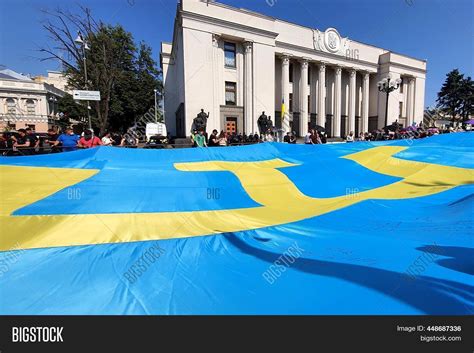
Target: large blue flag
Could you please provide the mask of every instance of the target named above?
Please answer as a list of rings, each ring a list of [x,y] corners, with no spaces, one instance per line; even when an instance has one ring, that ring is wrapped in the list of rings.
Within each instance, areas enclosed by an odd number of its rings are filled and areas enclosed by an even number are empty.
[[[474,182],[473,133],[455,133],[419,140],[405,140],[375,143],[365,142],[313,146],[266,143],[239,147],[165,150],[145,150],[104,147],[67,153],[21,157],[0,158],[1,192],[0,227],[0,314],[472,314],[474,309],[473,280],[474,271],[473,216]]]

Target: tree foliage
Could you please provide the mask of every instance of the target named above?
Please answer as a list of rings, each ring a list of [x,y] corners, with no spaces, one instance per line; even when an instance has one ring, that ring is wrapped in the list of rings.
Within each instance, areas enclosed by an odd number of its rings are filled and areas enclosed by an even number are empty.
[[[78,121],[83,121],[87,113],[85,102],[79,101],[74,100],[71,94],[66,93],[65,95],[58,100],[58,108],[60,112],[64,114],[61,118],[60,121],[65,124],[70,124],[70,119]]]
[[[100,90],[101,100],[96,102],[90,102],[93,125],[100,129],[100,133],[104,133],[108,129],[125,130],[150,109],[154,109],[154,89],[158,89],[161,97],[162,88],[160,73],[152,56],[152,51],[149,46],[142,42],[136,45],[131,33],[126,31],[121,25],[111,25],[94,19],[89,9],[81,7],[81,13],[77,15],[61,9],[51,12],[45,12],[48,19],[44,22],[43,27],[55,44],[54,48],[46,47],[39,49],[45,56],[42,60],[52,59],[61,61],[68,79],[68,85],[75,89]],[[75,40],[78,32],[80,32],[89,49],[77,44]],[[87,82],[84,78],[87,67]]]
[[[461,103],[459,109],[459,114],[463,121],[469,120],[469,116],[474,114],[474,81],[470,78],[472,77],[468,77],[463,80],[461,88],[460,99],[461,97]]]
[[[463,121],[468,120],[470,114],[474,113],[473,107],[474,93],[474,84],[471,77],[464,78],[464,75],[460,73],[458,69],[454,69],[446,75],[446,79],[438,95],[437,102],[439,107],[443,112],[451,117],[453,123],[458,119]]]

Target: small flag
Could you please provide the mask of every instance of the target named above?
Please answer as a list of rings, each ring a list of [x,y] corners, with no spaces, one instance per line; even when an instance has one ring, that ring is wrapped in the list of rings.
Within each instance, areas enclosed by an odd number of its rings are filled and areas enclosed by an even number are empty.
[[[282,100],[281,111],[281,120],[283,123],[284,119],[286,112],[285,102],[283,98]]]

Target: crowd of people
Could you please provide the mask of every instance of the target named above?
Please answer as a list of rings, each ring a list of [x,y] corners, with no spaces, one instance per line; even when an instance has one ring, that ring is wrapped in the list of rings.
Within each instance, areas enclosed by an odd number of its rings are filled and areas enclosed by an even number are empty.
[[[471,130],[470,124],[464,125],[466,126],[448,127],[442,129],[435,127],[425,127],[421,121],[419,124],[414,123],[404,129],[396,120],[393,124],[382,129],[378,129],[371,132],[359,133],[357,137],[352,130],[346,137],[346,142],[363,141],[379,141],[403,139],[418,139],[440,134],[443,133],[449,133],[467,131]]]
[[[222,131],[219,133],[215,128],[209,136],[202,130],[198,131],[194,130],[191,135],[191,140],[194,147],[218,147],[258,143],[265,142],[273,142],[278,140],[274,131],[270,129],[264,134],[253,134],[237,133],[235,132],[231,133]],[[284,142],[296,143],[296,137],[294,133],[288,133],[284,138]]]
[[[94,134],[93,130],[86,129],[80,135],[75,133],[71,127],[66,127],[62,133],[55,129],[49,129],[47,134],[38,134],[30,128],[20,129],[15,133],[9,132],[5,132],[0,135],[0,154],[6,156],[25,155],[29,155],[47,153],[68,152],[80,149],[85,149],[100,146],[109,146],[136,147],[138,140],[130,137],[108,132],[100,138]]]
[[[16,132],[5,132],[0,135],[0,155],[9,156],[64,152],[74,151],[78,149],[85,149],[100,146],[113,146],[135,148],[139,145],[138,139],[127,134],[123,135],[116,133],[107,132],[100,138],[91,130],[87,129],[80,134],[76,134],[71,127],[66,127],[62,133],[55,129],[49,129],[47,134],[38,134],[30,128],[20,129]],[[282,130],[268,129],[266,133],[260,134],[230,133],[222,131],[213,130],[209,136],[203,131],[194,130],[191,135],[191,142],[194,147],[218,147],[260,143],[265,142],[282,142],[296,145],[298,139],[295,132],[288,132],[284,135]],[[368,141],[380,141],[400,139],[418,139],[442,133],[447,133],[470,130],[471,126],[469,124],[463,127],[440,129],[433,127],[426,128],[420,123],[403,128],[396,120],[392,125],[369,132],[362,132],[356,135],[351,130],[345,138],[345,142]],[[303,144],[325,144],[328,140],[327,134],[322,127],[317,129],[310,129],[304,137]],[[166,137],[166,143],[172,139]]]
[[[325,132],[314,129],[310,129],[304,138],[304,143],[307,144],[323,144],[327,142],[327,135]]]
[[[251,134],[247,135],[244,133],[229,133],[222,131],[220,133],[215,129],[208,137],[204,131],[199,131],[195,130],[191,135],[191,140],[194,147],[219,147],[236,145],[251,144],[266,142],[282,142],[292,144],[296,144],[298,139],[296,133],[297,132],[288,132],[285,134],[281,131],[274,129],[268,129],[266,133],[262,134]],[[308,144],[312,144],[327,143],[327,136],[324,131],[310,130],[306,136],[304,141]]]

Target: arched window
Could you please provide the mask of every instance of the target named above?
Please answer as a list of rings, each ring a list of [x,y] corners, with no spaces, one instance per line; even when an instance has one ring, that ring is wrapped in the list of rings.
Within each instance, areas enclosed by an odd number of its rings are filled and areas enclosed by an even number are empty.
[[[15,100],[12,98],[8,98],[6,99],[7,109],[7,113],[10,114],[16,114],[16,107]]]
[[[35,109],[36,105],[34,100],[32,99],[27,99],[26,102],[27,114],[30,115],[35,115]]]

